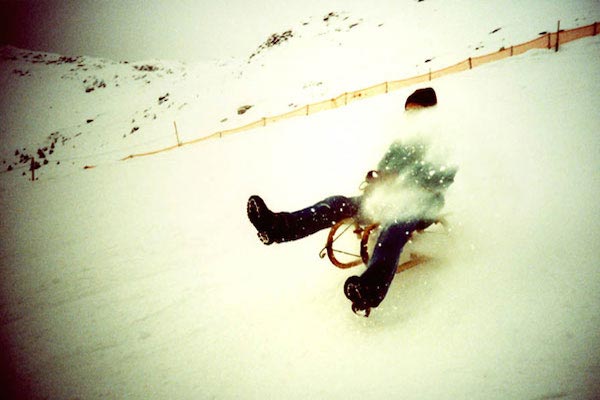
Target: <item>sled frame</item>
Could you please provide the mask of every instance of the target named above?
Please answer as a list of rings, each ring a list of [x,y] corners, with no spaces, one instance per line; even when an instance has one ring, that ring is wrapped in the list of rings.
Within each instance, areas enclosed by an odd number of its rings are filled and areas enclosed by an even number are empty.
[[[363,264],[368,265],[370,257],[368,246],[371,233],[379,227],[380,223],[374,223],[369,225],[363,226],[354,218],[347,218],[339,221],[330,228],[325,246],[319,253],[320,258],[327,256],[330,262],[335,266],[342,269],[348,269]],[[353,228],[352,232],[360,242],[359,253],[361,254],[356,254],[334,248],[334,244],[338,238],[345,234],[351,228]],[[396,273],[400,273],[416,266],[430,261],[432,257],[425,255],[411,252],[409,260],[399,263]],[[342,261],[338,258],[337,254],[343,254],[354,258],[347,261]],[[434,221],[435,224],[440,223],[444,224],[444,219]],[[411,237],[416,233],[424,232],[421,229],[412,233]]]

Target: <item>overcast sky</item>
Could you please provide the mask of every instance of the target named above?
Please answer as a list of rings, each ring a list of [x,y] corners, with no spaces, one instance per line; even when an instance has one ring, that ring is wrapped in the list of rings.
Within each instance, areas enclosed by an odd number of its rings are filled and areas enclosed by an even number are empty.
[[[85,55],[103,57],[115,60],[140,61],[154,59],[174,59],[188,62],[236,57],[246,58],[273,33],[296,27],[308,17],[320,16],[332,11],[346,11],[364,16],[386,2],[388,12],[403,13],[403,8],[412,5],[437,4],[433,1],[419,3],[415,0],[129,0],[0,0],[0,44],[11,44],[21,48],[70,55]],[[554,11],[557,19],[564,18],[581,8],[596,9],[600,4],[600,0],[529,0],[524,2],[516,2],[499,9],[495,1],[488,1],[490,13],[504,15],[514,13],[535,15],[538,8]],[[458,4],[468,4],[473,0],[452,0]],[[455,14],[455,20],[469,20],[470,16],[461,15],[459,19]]]
[[[176,59],[187,61],[227,58],[231,56],[248,56],[272,33],[296,24],[305,16],[312,15],[311,10],[324,9],[321,0],[286,1],[276,0],[64,0],[0,0],[2,7],[0,15],[1,44],[10,44],[23,48],[72,55],[85,55],[105,57],[117,60]]]

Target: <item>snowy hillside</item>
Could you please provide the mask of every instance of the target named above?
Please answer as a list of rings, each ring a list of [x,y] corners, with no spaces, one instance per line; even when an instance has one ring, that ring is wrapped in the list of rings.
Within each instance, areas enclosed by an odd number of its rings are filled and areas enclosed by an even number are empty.
[[[5,392],[16,398],[49,399],[306,399],[406,398],[411,399],[596,399],[600,391],[600,285],[597,243],[600,236],[599,177],[600,35],[563,45],[558,53],[542,49],[433,81],[440,104],[424,113],[404,113],[404,100],[416,87],[353,103],[349,106],[140,159],[118,161],[133,152],[175,144],[174,120],[184,141],[374,83],[415,75],[491,49],[527,40],[554,28],[558,17],[566,29],[600,20],[599,2],[582,2],[579,7],[551,1],[544,10],[493,8],[486,2],[457,2],[451,7],[432,0],[384,9],[309,10],[295,25],[273,26],[274,33],[240,59],[198,64],[157,61],[120,61],[40,53],[5,46],[0,52],[1,224],[0,336]],[[355,195],[366,171],[375,166],[391,141],[405,135],[426,135],[446,150],[460,170],[447,196],[448,234],[423,244],[435,261],[397,276],[385,301],[366,319],[354,315],[342,291],[343,281],[364,269],[340,270],[318,257],[326,231],[296,242],[263,247],[246,217],[247,196],[260,193],[274,210],[296,210],[333,194]],[[28,181],[30,155],[40,163],[35,182]],[[411,37],[411,45],[397,38]]]

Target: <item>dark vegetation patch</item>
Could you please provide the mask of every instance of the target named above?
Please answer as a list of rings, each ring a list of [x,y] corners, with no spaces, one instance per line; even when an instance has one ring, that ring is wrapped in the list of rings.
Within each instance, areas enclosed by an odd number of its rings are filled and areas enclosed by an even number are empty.
[[[268,37],[249,58],[249,62],[256,56],[262,52],[266,49],[274,47],[279,45],[287,41],[294,36],[292,30],[287,30],[281,33],[275,33]]]
[[[167,93],[164,95],[159,97],[158,100],[158,104],[160,105],[164,103],[169,101],[169,93]]]
[[[103,79],[101,79],[93,77],[89,77],[85,79],[84,78],[83,82],[85,89],[85,93],[89,93],[97,89],[100,89],[108,87]]]
[[[160,67],[154,65],[146,64],[144,65],[135,65],[132,67],[138,71],[154,72],[160,70]]]
[[[5,172],[21,171],[21,175],[29,177],[32,170],[35,171],[43,167],[52,163],[59,165],[61,161],[56,161],[52,160],[54,154],[58,146],[63,146],[71,139],[63,135],[58,131],[54,131],[46,138],[41,146],[33,149],[28,149],[25,147],[15,149],[12,160],[2,160],[3,168]]]
[[[29,70],[25,70],[25,71],[19,69],[15,69],[11,72],[13,72],[13,74],[23,77],[24,76],[31,76],[31,74]]]
[[[330,19],[339,17],[339,14],[338,14],[334,12],[330,12],[325,16],[323,17],[323,21],[325,22],[329,22]]]
[[[241,115],[245,113],[254,106],[252,105],[246,105],[238,107],[237,112],[238,115]]]

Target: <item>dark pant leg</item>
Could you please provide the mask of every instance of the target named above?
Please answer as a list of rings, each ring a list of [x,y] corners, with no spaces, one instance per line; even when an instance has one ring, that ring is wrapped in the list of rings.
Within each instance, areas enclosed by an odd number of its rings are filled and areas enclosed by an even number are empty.
[[[409,222],[405,223],[397,223],[384,227],[378,237],[372,256],[369,261],[367,270],[359,277],[352,277],[347,281],[360,287],[360,295],[351,299],[358,309],[363,309],[372,307],[376,307],[382,302],[386,295],[396,272],[401,253],[412,232],[423,224],[419,222]]]
[[[323,229],[331,227],[337,222],[343,219],[355,216],[358,212],[360,205],[360,197],[331,196],[311,206],[295,212],[288,213],[284,212],[276,214],[278,219],[277,228],[279,234],[275,241],[279,242],[283,242],[295,240],[305,237]]]

